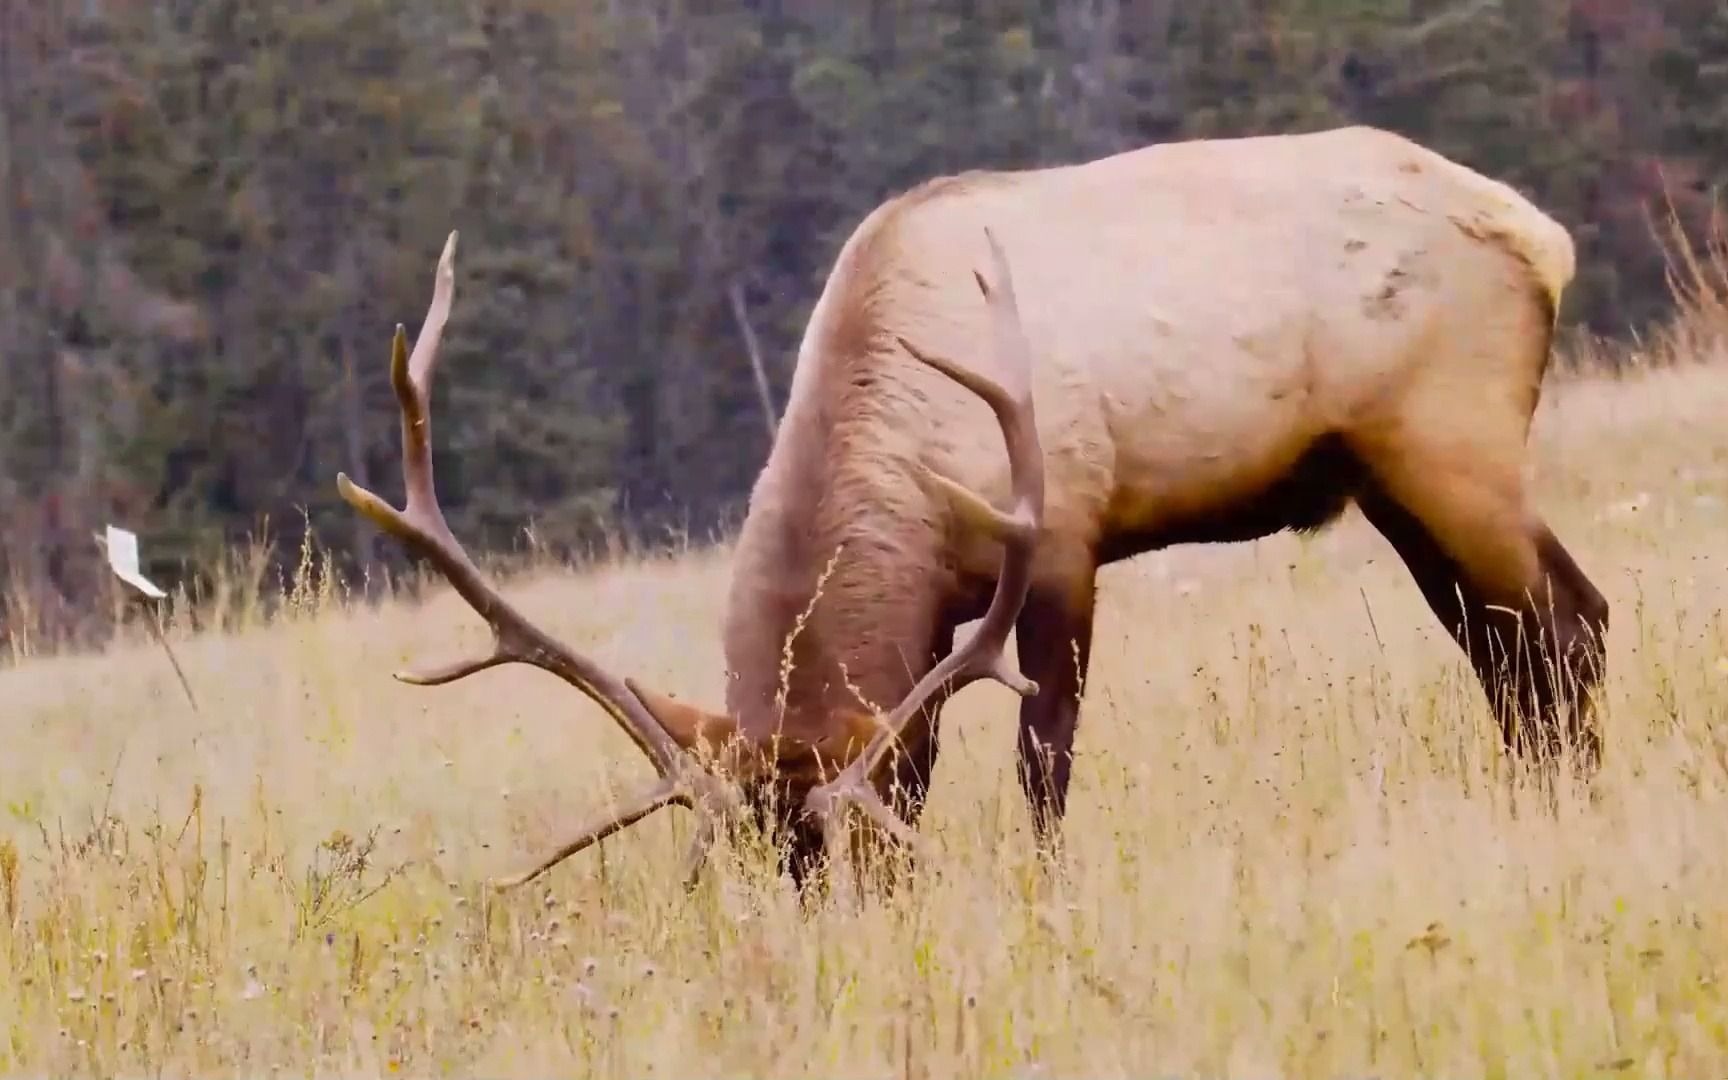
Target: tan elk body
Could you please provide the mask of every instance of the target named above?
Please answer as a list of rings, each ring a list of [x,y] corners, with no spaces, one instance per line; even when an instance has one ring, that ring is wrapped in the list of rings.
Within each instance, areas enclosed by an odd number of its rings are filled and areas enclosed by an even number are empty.
[[[939,178],[882,205],[847,240],[809,321],[784,417],[737,543],[724,634],[729,686],[723,714],[572,673],[649,749],[664,780],[630,815],[679,800],[704,812],[701,844],[737,802],[729,783],[779,795],[797,866],[848,802],[906,841],[937,755],[937,715],[945,696],[973,677],[995,676],[1021,689],[1021,776],[1042,835],[1063,813],[1099,565],[1175,543],[1230,541],[1325,525],[1354,500],[1404,559],[1429,603],[1468,650],[1514,747],[1572,736],[1593,757],[1587,692],[1597,682],[1608,607],[1531,507],[1524,483],[1525,443],[1575,254],[1566,231],[1512,190],[1393,134],[1354,127],[1316,134],[1165,144],[1069,167]],[[349,488],[379,523],[428,552],[425,538]],[[502,659],[544,663],[504,625]],[[520,881],[625,822],[610,817]],[[990,608],[978,635],[954,652],[955,629]],[[1020,676],[1000,656],[1009,628],[1016,629]],[[489,590],[475,604],[500,628]]]

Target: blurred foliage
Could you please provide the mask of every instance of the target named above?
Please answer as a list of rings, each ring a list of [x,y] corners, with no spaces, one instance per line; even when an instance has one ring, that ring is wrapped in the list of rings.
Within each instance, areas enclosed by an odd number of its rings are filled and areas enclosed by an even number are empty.
[[[393,494],[397,436],[385,354],[394,323],[416,330],[445,233],[463,232],[457,300],[436,407],[440,480],[455,529],[476,549],[579,545],[616,534],[704,533],[733,520],[768,447],[733,292],[763,345],[773,395],[783,401],[802,324],[846,233],[882,198],[939,172],[1072,161],[1166,139],[1304,130],[1357,121],[1393,128],[1525,190],[1574,230],[1583,262],[1564,320],[1595,335],[1625,336],[1667,315],[1669,299],[1650,214],[1671,196],[1683,223],[1700,222],[1728,168],[1728,16],[1715,0],[1211,0],[861,0],[855,3],[494,0],[327,0],[311,5],[257,5],[228,0],[0,0],[0,594],[68,627],[97,588],[90,532],[115,519],[142,531],[154,574],[181,581],[222,545],[266,529],[292,554],[306,524],[358,568],[396,559],[334,497],[337,469]]]

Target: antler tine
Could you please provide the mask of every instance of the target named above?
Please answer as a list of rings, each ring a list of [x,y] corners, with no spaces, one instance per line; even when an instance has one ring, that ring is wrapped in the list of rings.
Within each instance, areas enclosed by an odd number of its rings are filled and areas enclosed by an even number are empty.
[[[972,391],[990,406],[1002,429],[1010,465],[1014,508],[1006,514],[969,489],[948,478],[931,474],[954,498],[963,515],[1002,541],[1005,549],[995,595],[977,631],[927,673],[889,715],[882,730],[834,780],[809,792],[805,809],[821,818],[827,832],[837,827],[846,804],[856,805],[891,833],[906,842],[912,834],[882,802],[872,783],[909,722],[943,684],[952,684],[956,690],[980,678],[996,679],[1025,697],[1037,693],[1037,685],[1009,666],[1005,651],[1007,639],[1026,600],[1038,536],[1043,526],[1044,492],[1043,455],[1036,426],[1031,387],[1031,349],[1021,324],[1008,261],[994,233],[985,230],[992,258],[993,281],[974,275],[990,309],[994,355],[1001,373],[996,380],[900,340],[910,354]]]
[[[392,345],[392,382],[400,407],[403,430],[404,473],[408,514],[420,516],[429,530],[460,552],[445,523],[435,491],[430,432],[430,401],[432,381],[444,329],[453,303],[454,283],[454,261],[458,233],[450,232],[435,271],[433,296],[411,357],[407,354],[405,328],[398,323]]]
[[[691,805],[675,778],[657,783],[619,809],[587,827],[532,868],[515,875],[493,881],[491,885],[497,892],[514,889],[535,879],[559,863],[612,834],[625,828],[669,805]],[[705,821],[699,827],[699,837],[708,835],[711,825]]]
[[[506,663],[526,663],[561,678],[601,706],[647,756],[662,779],[619,812],[587,828],[533,870],[499,884],[509,888],[535,878],[572,854],[674,802],[695,809],[703,819],[700,836],[714,834],[713,815],[735,811],[738,802],[731,789],[684,751],[622,680],[544,632],[506,600],[488,583],[447,526],[435,489],[430,434],[430,395],[442,334],[453,303],[456,232],[451,232],[438,263],[432,300],[410,358],[403,326],[397,325],[392,346],[392,383],[400,406],[406,506],[399,511],[340,472],[336,480],[342,497],[378,527],[430,562],[488,625],[495,641],[490,655],[456,662],[428,672],[396,674],[401,681],[424,686],[442,685]]]

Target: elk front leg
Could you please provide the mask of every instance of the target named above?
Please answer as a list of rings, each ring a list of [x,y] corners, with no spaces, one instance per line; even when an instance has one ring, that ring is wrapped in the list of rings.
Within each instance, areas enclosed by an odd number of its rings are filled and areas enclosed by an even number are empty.
[[[1095,598],[1095,568],[1090,567],[1051,584],[1034,585],[1016,627],[1020,671],[1038,685],[1038,692],[1021,703],[1018,746],[1019,777],[1040,847],[1053,845],[1065,813],[1073,747],[1078,723],[1081,692],[1089,661]]]
[[[924,707],[918,722],[911,727],[902,741],[905,752],[898,754],[893,765],[890,808],[910,827],[916,828],[925,804],[939,753],[941,713],[951,695],[938,691]],[[944,618],[935,635],[929,661],[932,667],[952,652],[957,624]]]

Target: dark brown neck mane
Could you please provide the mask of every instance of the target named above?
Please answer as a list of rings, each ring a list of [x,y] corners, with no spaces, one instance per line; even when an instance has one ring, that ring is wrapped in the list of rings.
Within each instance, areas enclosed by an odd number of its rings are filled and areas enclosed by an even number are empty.
[[[750,511],[737,543],[724,635],[728,674],[727,710],[747,736],[783,735],[815,741],[838,731],[838,716],[892,709],[928,669],[946,587],[939,517],[916,473],[923,447],[915,438],[926,403],[908,374],[920,366],[896,347],[877,310],[887,297],[869,281],[873,228],[840,259],[841,268],[813,312],[798,370],[776,444],[752,494]]]

